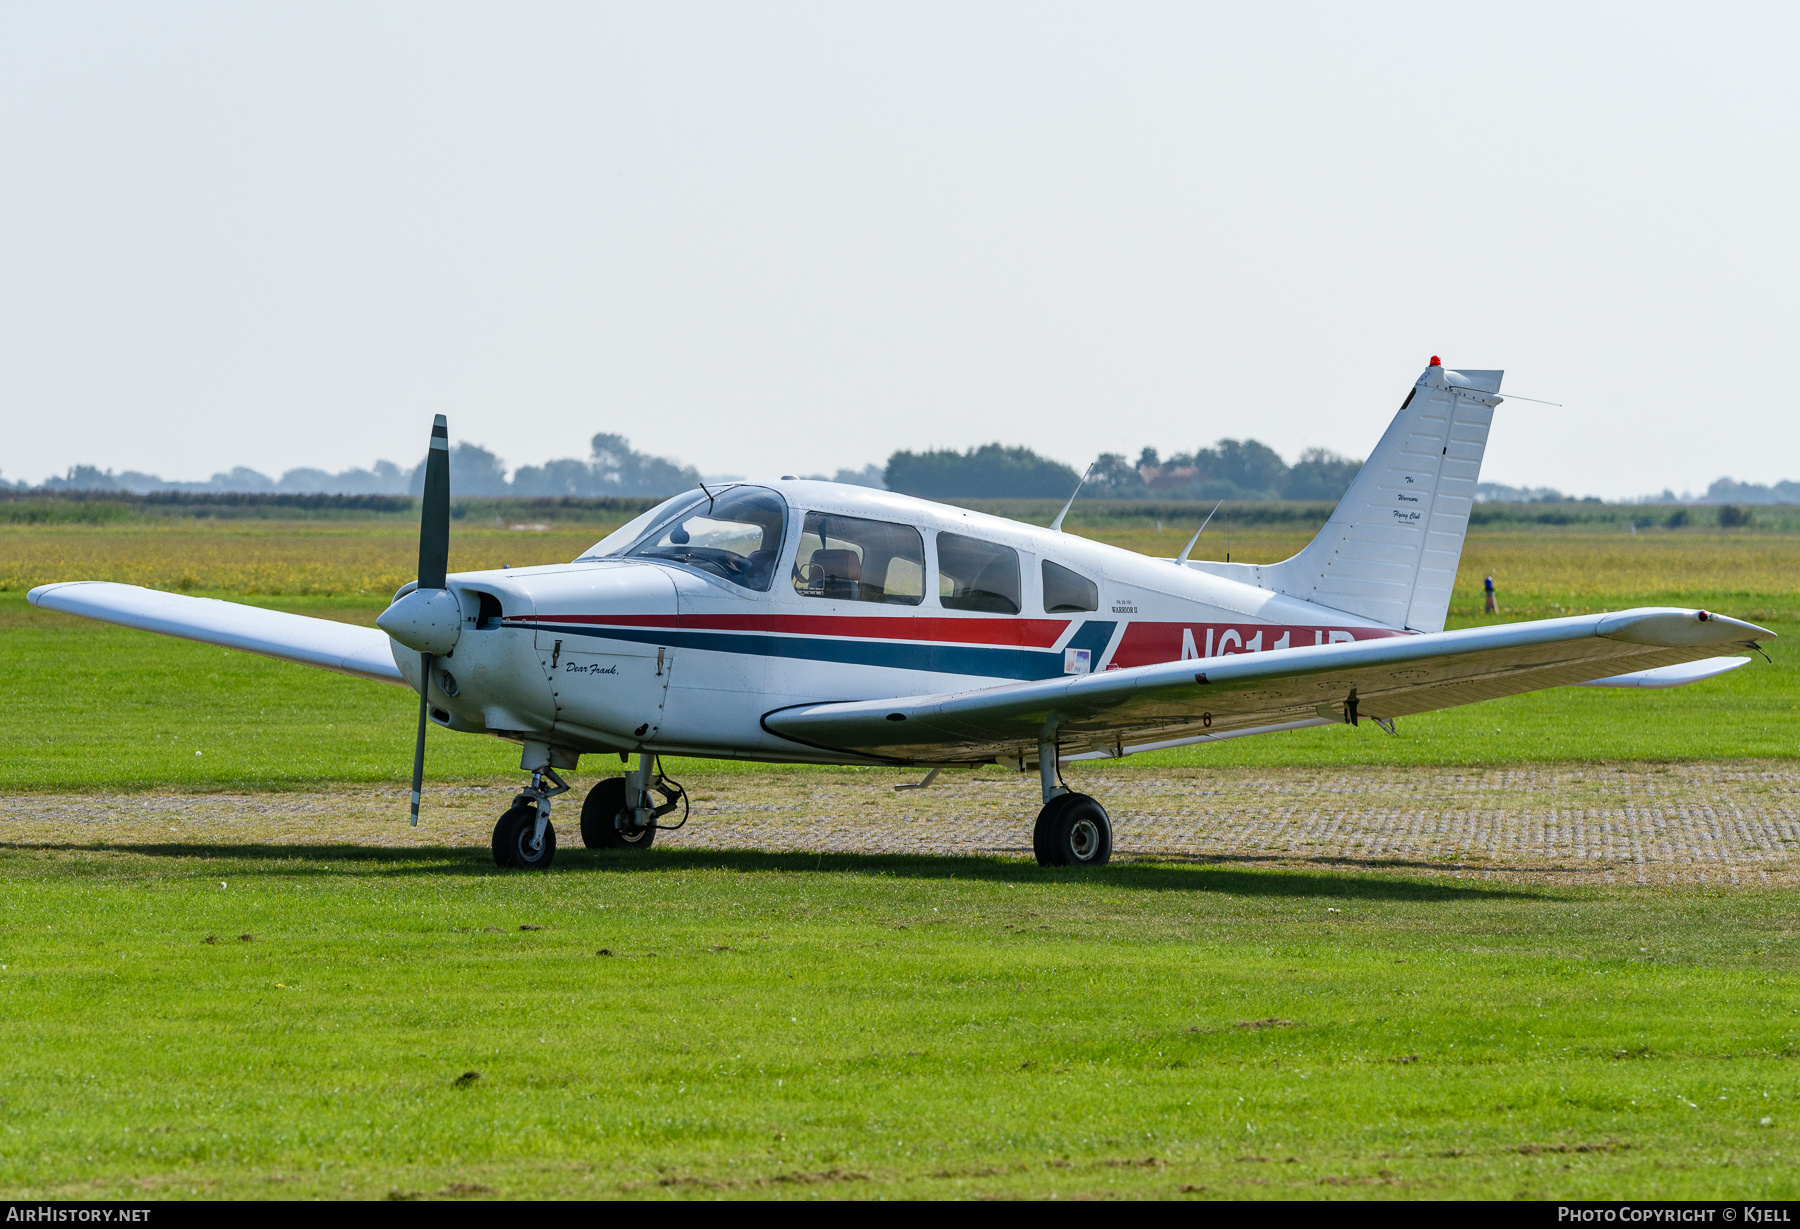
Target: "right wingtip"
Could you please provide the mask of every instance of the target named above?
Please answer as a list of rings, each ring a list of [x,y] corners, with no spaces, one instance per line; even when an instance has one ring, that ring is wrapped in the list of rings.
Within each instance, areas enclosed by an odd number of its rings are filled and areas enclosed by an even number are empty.
[[[1738,632],[1748,631],[1759,637],[1777,638],[1778,634],[1770,630],[1749,622],[1724,616],[1703,609],[1696,612],[1700,622],[1724,623],[1731,631]]]
[[[1753,624],[1709,611],[1678,608],[1640,608],[1604,615],[1596,628],[1599,635],[1630,642],[1669,647],[1711,644],[1744,643],[1757,637],[1772,637],[1776,634]]]

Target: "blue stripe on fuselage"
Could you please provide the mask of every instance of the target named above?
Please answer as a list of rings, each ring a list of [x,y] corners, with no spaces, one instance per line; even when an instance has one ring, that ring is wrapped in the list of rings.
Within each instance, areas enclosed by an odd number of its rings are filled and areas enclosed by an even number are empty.
[[[1083,622],[1067,642],[1065,647],[1072,649],[1086,649],[1090,651],[1092,669],[1097,671],[1102,668],[1104,653],[1111,641],[1117,623],[1113,621],[1088,620]]]
[[[833,639],[667,628],[596,627],[539,622],[536,629],[566,635],[728,653],[1020,680],[1040,680],[1064,674],[1064,652],[1060,649],[1048,651],[999,646],[944,645],[881,640]],[[1089,648],[1096,668],[1117,624],[1110,621],[1086,621],[1066,644],[1070,648]]]

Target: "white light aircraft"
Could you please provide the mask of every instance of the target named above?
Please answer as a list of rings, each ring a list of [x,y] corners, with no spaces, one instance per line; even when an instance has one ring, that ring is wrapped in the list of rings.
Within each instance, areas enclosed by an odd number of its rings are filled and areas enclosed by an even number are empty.
[[[1768,630],[1702,610],[1657,608],[1443,631],[1502,372],[1446,370],[1434,356],[1321,533],[1303,551],[1277,565],[1215,562],[1139,555],[1047,529],[874,489],[790,478],[686,492],[644,513],[568,564],[447,575],[450,502],[447,427],[439,415],[428,452],[417,582],[403,587],[373,629],[111,583],[65,582],[31,590],[35,605],[410,687],[422,696],[412,789],[412,822],[418,818],[426,723],[518,742],[530,782],[494,827],[493,854],[500,866],[548,868],[556,848],[551,806],[581,754],[616,753],[634,770],[594,785],[580,811],[587,846],[645,850],[684,794],[661,770],[660,755],[929,768],[991,762],[1040,775],[1043,801],[1033,840],[1042,865],[1099,865],[1111,856],[1112,827],[1100,802],[1063,785],[1061,763],[1334,723],[1376,722],[1477,701],[1563,685],[1668,687],[1710,678],[1749,661],[1720,649],[1754,648]]]

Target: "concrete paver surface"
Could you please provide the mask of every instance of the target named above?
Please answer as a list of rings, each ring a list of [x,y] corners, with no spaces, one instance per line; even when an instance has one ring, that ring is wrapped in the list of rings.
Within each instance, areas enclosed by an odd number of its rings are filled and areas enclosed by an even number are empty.
[[[1100,798],[1114,820],[1116,857],[1275,867],[1307,867],[1570,883],[1704,883],[1791,887],[1800,881],[1800,766],[1791,760],[1639,764],[1173,770],[1121,765],[1070,768],[1069,783]],[[693,814],[686,828],[658,834],[658,847],[942,856],[1030,856],[1031,825],[1039,805],[1036,781],[989,768],[945,771],[928,790],[897,792],[891,786],[922,775],[885,770],[778,769],[706,772],[688,780]],[[14,845],[339,844],[488,847],[492,822],[511,800],[515,784],[429,788],[419,829],[407,827],[401,787],[332,787],[314,791],[194,794],[162,792],[0,796],[5,843]],[[579,849],[578,798],[593,779],[585,773],[553,810],[562,850]]]

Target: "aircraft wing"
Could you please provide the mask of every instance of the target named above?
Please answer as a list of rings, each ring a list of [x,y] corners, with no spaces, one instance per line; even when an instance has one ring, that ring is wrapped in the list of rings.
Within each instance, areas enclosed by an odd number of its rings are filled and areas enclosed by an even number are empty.
[[[1038,739],[1055,737],[1065,758],[1085,752],[1121,754],[1129,748],[1368,717],[1383,720],[1541,689],[1641,673],[1714,657],[1722,647],[1746,646],[1773,634],[1754,625],[1697,610],[1647,609],[1157,664],[965,692],[883,700],[802,704],[767,713],[762,724],[772,733],[805,745],[911,764],[1035,756]]]
[[[372,680],[406,685],[394,661],[388,636],[377,629],[258,608],[242,604],[193,597],[111,582],[67,582],[33,588],[27,600],[42,608],[278,658]]]

